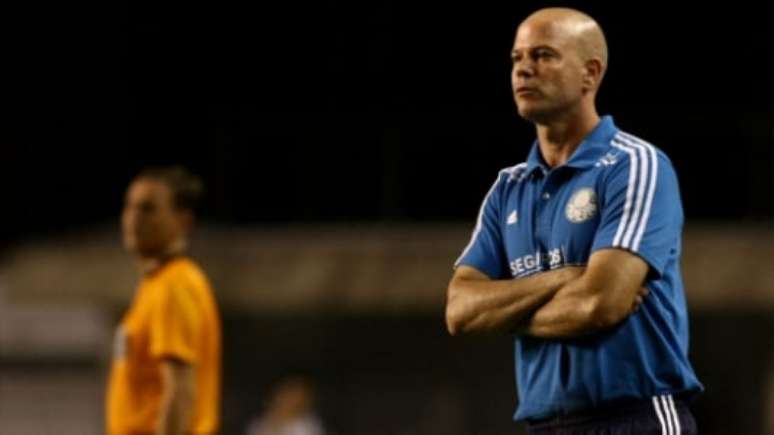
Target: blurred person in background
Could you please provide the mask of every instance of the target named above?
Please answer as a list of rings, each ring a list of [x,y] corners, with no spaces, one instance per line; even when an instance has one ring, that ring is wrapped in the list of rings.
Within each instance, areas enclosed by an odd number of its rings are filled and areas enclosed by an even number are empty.
[[[501,171],[483,202],[471,240],[460,256],[448,288],[446,319],[451,335],[501,331],[515,334],[515,364],[519,402],[514,418],[526,422],[529,434],[696,434],[696,424],[685,401],[703,390],[688,360],[688,319],[680,269],[683,215],[676,174],[667,156],[649,143],[616,128],[611,117],[597,115],[595,98],[608,64],[607,44],[599,24],[586,14],[565,7],[538,10],[519,25],[511,53],[513,94],[520,116],[536,125],[537,138],[525,162]]]
[[[108,435],[151,434],[155,435],[214,434],[218,431],[221,378],[221,333],[219,316],[212,290],[206,276],[197,264],[186,255],[189,234],[194,224],[194,209],[203,192],[202,182],[182,167],[147,168],[132,180],[126,193],[121,219],[124,247],[134,258],[140,278],[134,297],[115,334],[114,353],[108,385],[106,409],[106,422]]]
[[[308,380],[298,377],[284,379],[276,387],[269,401],[268,406],[264,414],[253,421],[248,426],[247,435],[324,435],[323,425],[315,412],[315,405],[316,395],[313,387]]]

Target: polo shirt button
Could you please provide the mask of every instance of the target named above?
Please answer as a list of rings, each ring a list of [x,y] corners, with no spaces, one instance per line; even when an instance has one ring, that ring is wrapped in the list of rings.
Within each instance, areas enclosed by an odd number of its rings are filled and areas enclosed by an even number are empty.
[[[550,198],[551,194],[547,192],[543,193],[542,197],[544,200],[548,200]]]

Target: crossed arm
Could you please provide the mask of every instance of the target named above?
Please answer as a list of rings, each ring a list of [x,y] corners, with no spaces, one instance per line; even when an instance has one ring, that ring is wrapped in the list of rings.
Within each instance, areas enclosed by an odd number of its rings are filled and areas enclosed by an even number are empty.
[[[629,315],[642,301],[647,292],[643,285],[648,269],[647,263],[639,257],[629,252],[617,249],[605,249],[593,253],[586,268],[566,267],[514,280],[493,280],[475,268],[463,265],[457,268],[448,286],[446,314],[447,327],[452,335],[504,331],[512,331],[543,338],[566,338],[584,335],[612,327]]]

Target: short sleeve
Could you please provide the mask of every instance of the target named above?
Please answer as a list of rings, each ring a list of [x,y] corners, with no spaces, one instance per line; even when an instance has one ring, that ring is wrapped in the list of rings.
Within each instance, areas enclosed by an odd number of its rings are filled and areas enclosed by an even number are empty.
[[[484,273],[491,279],[503,279],[507,274],[507,264],[502,237],[501,220],[501,204],[504,186],[508,176],[508,172],[502,171],[486,195],[480,208],[476,224],[469,242],[455,263],[455,267],[462,265],[471,266]]]
[[[197,363],[197,339],[202,322],[202,316],[197,307],[194,297],[194,289],[187,285],[174,283],[160,289],[157,302],[152,312],[150,352],[153,357],[160,358],[169,357],[182,360],[189,363]]]
[[[668,261],[678,255],[683,221],[683,214],[677,178],[670,161],[649,144],[622,148],[630,157],[613,166],[600,189],[603,193],[600,224],[592,246],[592,252],[606,248],[620,248],[631,252],[643,258],[649,265],[652,271],[661,276]]]

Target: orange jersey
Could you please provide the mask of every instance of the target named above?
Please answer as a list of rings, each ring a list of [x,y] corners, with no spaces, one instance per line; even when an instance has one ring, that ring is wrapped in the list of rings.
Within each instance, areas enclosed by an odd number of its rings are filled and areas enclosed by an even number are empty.
[[[107,393],[107,430],[109,435],[143,435],[153,433],[158,423],[162,394],[161,362],[167,357],[190,363],[195,369],[196,386],[190,430],[192,434],[214,434],[218,429],[221,374],[221,337],[220,322],[215,300],[206,277],[194,262],[186,258],[177,258],[167,263],[159,270],[141,281],[130,308],[124,317],[116,333],[113,359]]]

